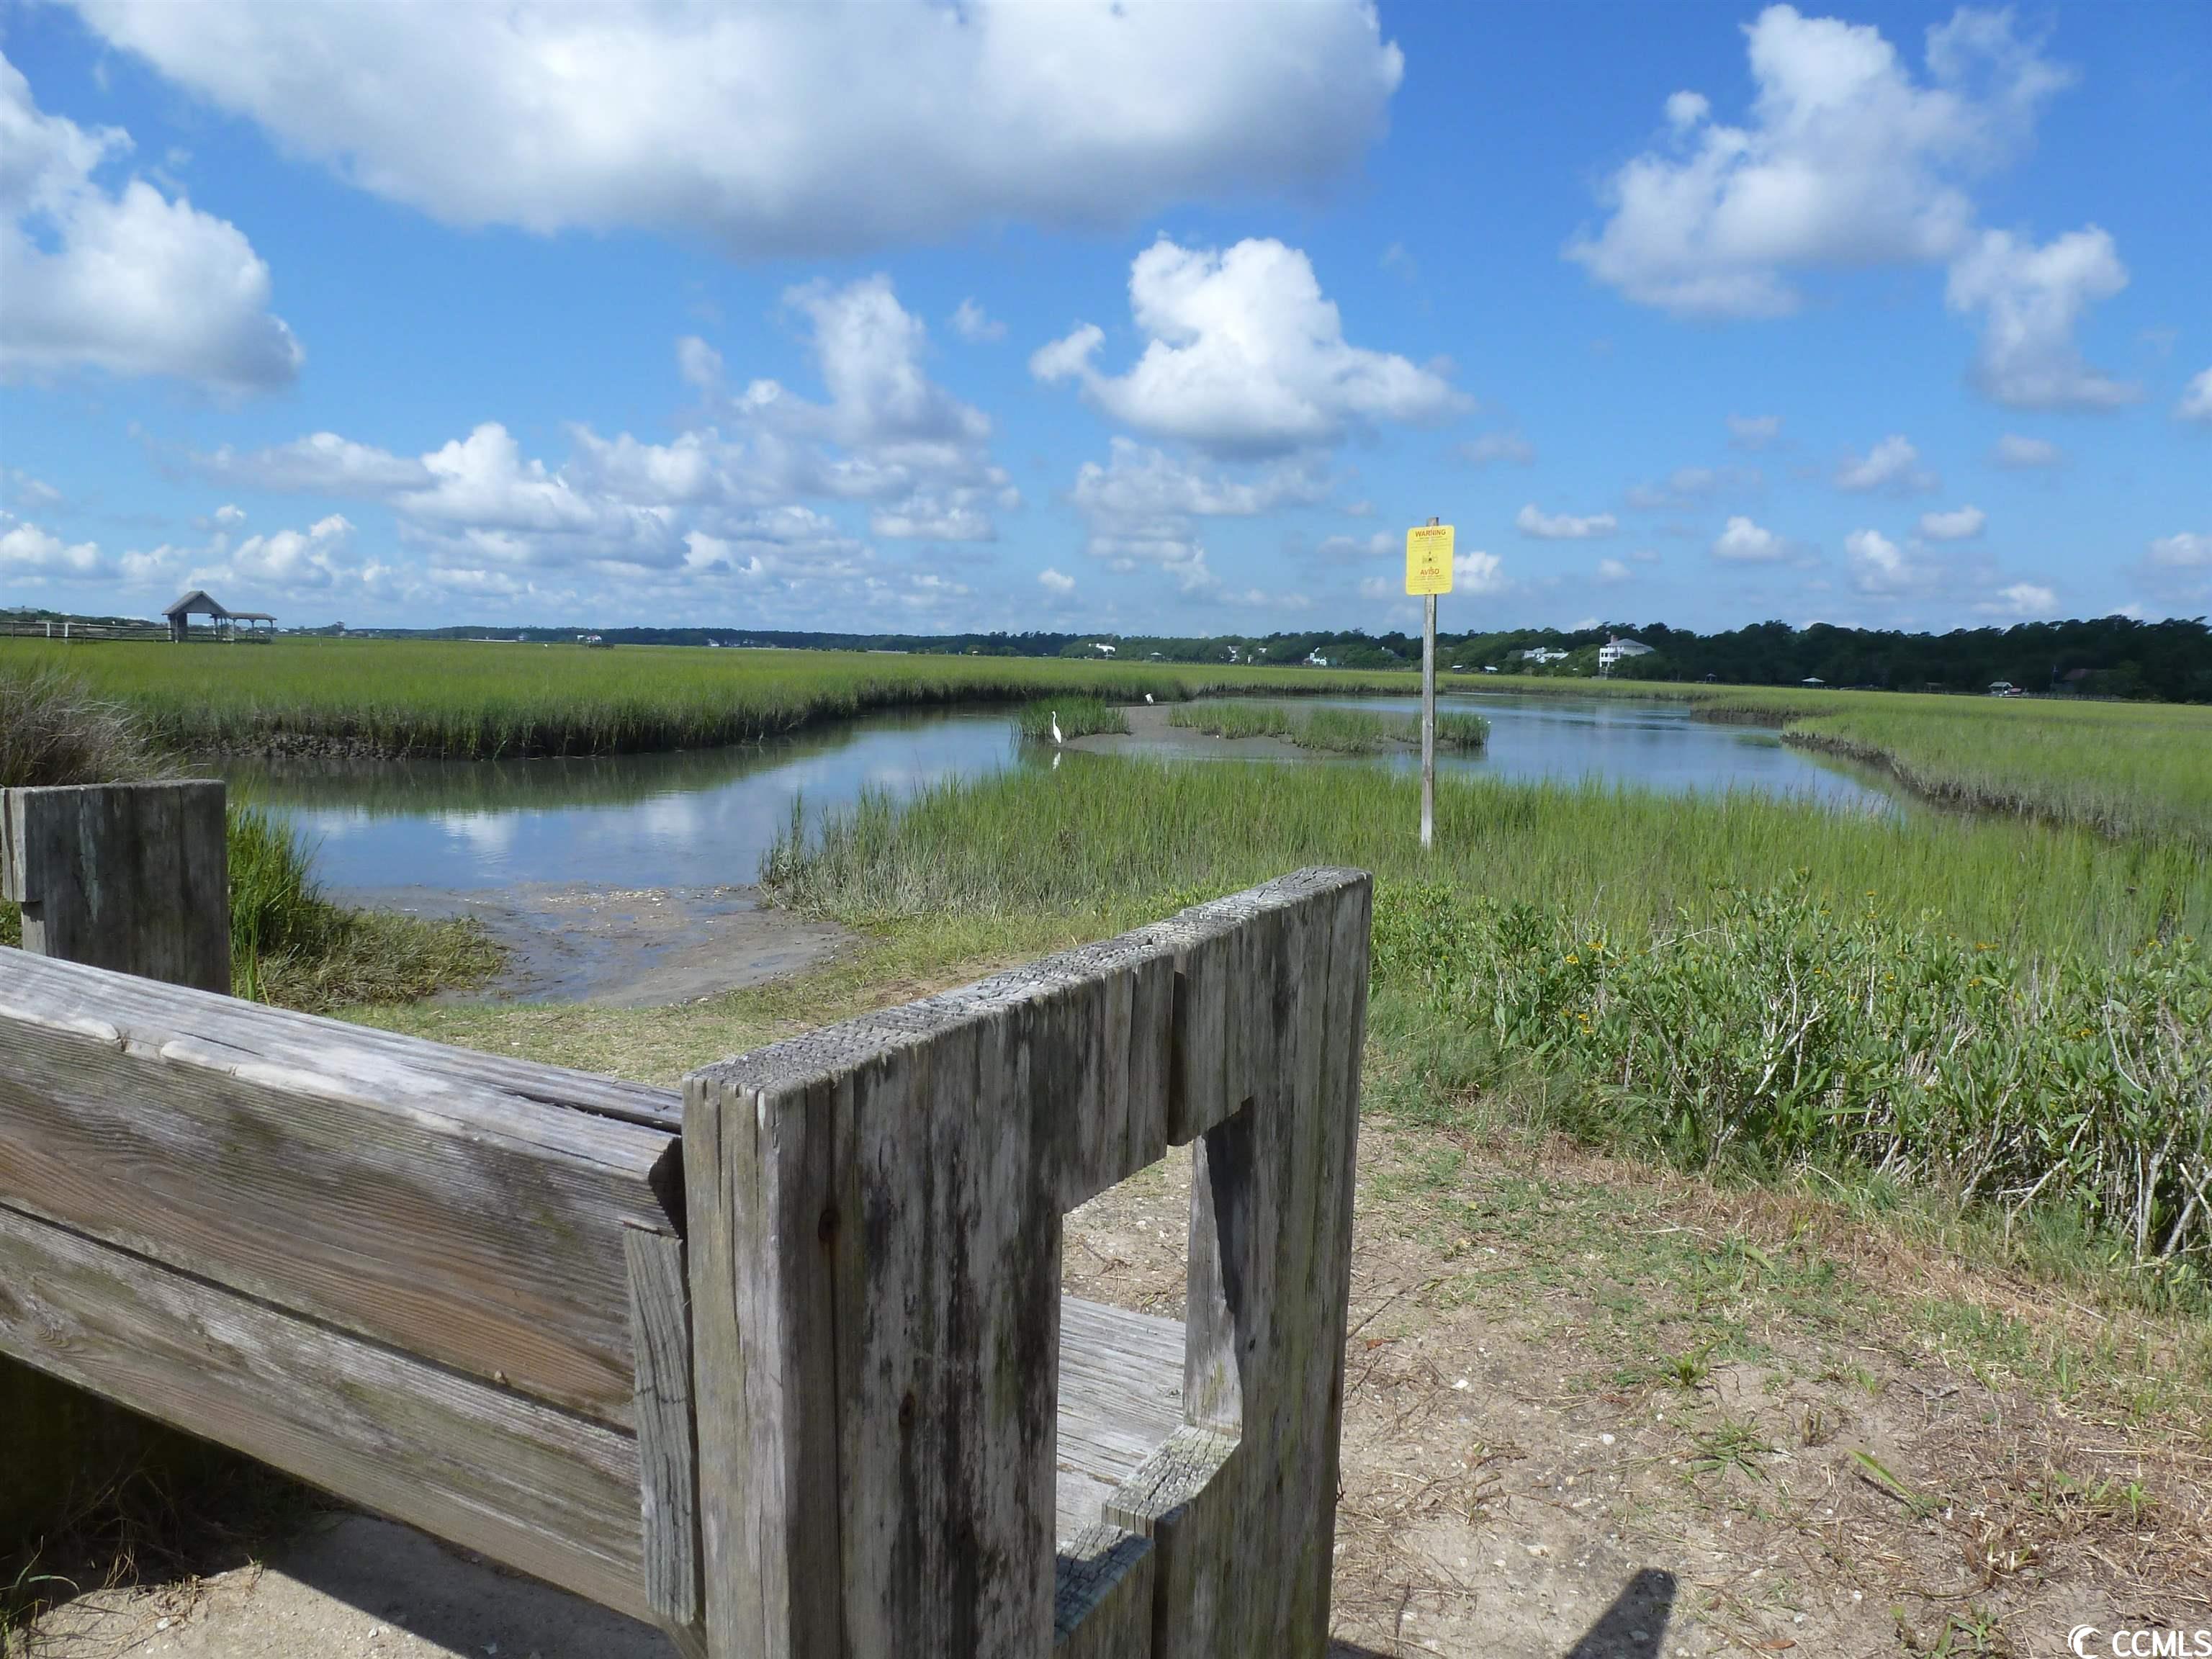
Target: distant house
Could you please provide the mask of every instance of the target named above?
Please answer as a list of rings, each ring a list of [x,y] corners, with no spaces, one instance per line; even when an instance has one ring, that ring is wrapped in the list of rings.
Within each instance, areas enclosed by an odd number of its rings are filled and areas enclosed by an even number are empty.
[[[1304,660],[1307,665],[1324,668],[1331,665],[1330,660],[1320,653],[1319,650],[1316,647]]]
[[[1608,673],[1612,666],[1623,660],[1653,653],[1654,648],[1640,641],[1610,635],[1607,643],[1600,647],[1598,659],[1601,674]]]
[[[228,641],[246,641],[264,643],[274,635],[275,617],[266,613],[231,611],[203,590],[192,590],[165,609],[171,642],[185,642],[190,636],[190,618],[194,616],[205,616],[210,621],[209,636]]]
[[[1805,678],[1801,681],[1801,684],[1811,687],[1820,687],[1826,684],[1825,680],[1820,677],[1814,676],[1809,676]]]

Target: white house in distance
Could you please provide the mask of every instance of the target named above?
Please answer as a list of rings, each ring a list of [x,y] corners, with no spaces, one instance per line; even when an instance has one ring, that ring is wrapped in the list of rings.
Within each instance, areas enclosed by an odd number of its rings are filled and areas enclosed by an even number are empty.
[[[1599,648],[1598,660],[1601,675],[1608,674],[1612,666],[1622,660],[1652,653],[1654,648],[1640,641],[1610,635],[1607,643]]]

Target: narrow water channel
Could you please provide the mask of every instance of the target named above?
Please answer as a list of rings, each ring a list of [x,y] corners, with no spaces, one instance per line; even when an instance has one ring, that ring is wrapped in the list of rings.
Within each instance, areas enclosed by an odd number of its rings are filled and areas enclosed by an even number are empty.
[[[287,817],[316,846],[318,876],[339,893],[369,895],[398,890],[477,891],[551,884],[629,889],[713,888],[748,884],[800,799],[810,815],[851,804],[867,790],[902,797],[932,782],[1049,760],[1017,740],[1006,710],[882,714],[761,744],[677,754],[503,762],[359,762],[270,766],[240,762],[226,769],[235,790]],[[1681,704],[1471,695],[1444,698],[1447,706],[1480,712],[1492,722],[1486,755],[1439,757],[1440,772],[1607,782],[1665,791],[1747,789],[1808,798],[1842,807],[1887,808],[1890,799],[1867,780],[1782,744],[1773,730],[1697,721]],[[1141,738],[1106,740],[1109,750],[1204,759],[1342,766],[1415,764],[1410,752],[1370,761],[1324,757],[1264,743],[1224,744],[1170,727]],[[1353,705],[1382,711],[1418,708],[1413,699],[1358,699]]]

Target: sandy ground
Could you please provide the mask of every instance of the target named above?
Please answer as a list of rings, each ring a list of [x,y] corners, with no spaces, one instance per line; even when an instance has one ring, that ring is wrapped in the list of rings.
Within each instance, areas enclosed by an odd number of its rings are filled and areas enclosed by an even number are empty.
[[[400,1525],[362,1515],[332,1514],[265,1562],[173,1584],[102,1591],[79,1598],[43,1621],[32,1651],[41,1659],[109,1659],[125,1653],[153,1659],[676,1659],[676,1650],[659,1632],[540,1583],[503,1572]]]
[[[536,884],[478,891],[412,888],[347,890],[344,902],[426,916],[464,915],[477,920],[509,954],[508,969],[491,986],[468,994],[531,1001],[588,1002],[620,1008],[674,1005],[804,971],[828,959],[852,937],[838,927],[760,907],[752,887],[631,889]]]

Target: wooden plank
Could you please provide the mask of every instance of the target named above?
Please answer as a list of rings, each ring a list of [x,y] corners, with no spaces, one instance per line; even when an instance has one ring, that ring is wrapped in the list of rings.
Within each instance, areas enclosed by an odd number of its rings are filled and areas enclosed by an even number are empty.
[[[230,990],[230,939],[223,784],[218,781],[9,789],[0,794],[0,890],[22,906],[22,945],[27,951],[222,993]]]
[[[1047,1639],[1054,1592],[1059,1218],[1063,1210],[1164,1153],[1175,939],[1156,928],[1069,953],[902,1008],[884,1011],[706,1069],[686,1083],[686,1139],[710,1653],[931,1651],[1033,1654]],[[834,1490],[836,1508],[805,1498]]]
[[[710,1659],[755,1659],[763,1654],[819,1659],[842,1655],[836,1505],[812,1480],[836,1479],[836,1417],[830,1340],[831,1307],[827,1240],[841,1223],[830,1188],[831,1144],[842,1116],[834,1084],[820,1083],[803,1107],[769,1114],[740,1079],[711,1068],[687,1079],[684,1135],[708,1654]]]
[[[626,1433],[306,1321],[7,1207],[0,1207],[0,1349],[85,1389],[270,1463],[305,1480],[636,1617],[650,1618],[642,1567],[636,1443]]]
[[[698,1540],[697,1465],[694,1422],[692,1347],[683,1240],[633,1227],[623,1235],[636,1364],[635,1415],[641,1474],[641,1502],[647,1598],[659,1623],[678,1635],[696,1632],[702,1623]]]
[[[0,1200],[270,1303],[621,1426],[632,1421],[635,1370],[622,1233],[627,1225],[678,1231],[662,1191],[675,1179],[676,1140],[666,1132],[562,1104],[574,1074],[508,1062],[489,1068],[441,1047],[12,951],[0,966]]]
[[[1056,1441],[1055,1535],[1063,1546],[1100,1520],[1105,1503],[1182,1424],[1183,1327],[1179,1322],[1064,1296],[1061,1304]]]
[[[1056,1559],[1053,1650],[1058,1659],[1139,1659],[1152,1651],[1154,1575],[1153,1551],[1150,1540],[1103,1522],[1095,1523],[1060,1547]]]
[[[1368,879],[1358,872],[1316,869],[1183,915],[1192,941],[1179,960],[1180,1010],[1201,1010],[1204,1024],[1187,1041],[1179,1035],[1172,1133],[1194,1132],[1185,1413],[1194,1427],[1129,1482],[1107,1509],[1107,1516],[1155,1538],[1159,1656],[1291,1655],[1316,1659],[1325,1650],[1341,1407],[1342,1353],[1370,912]]]

